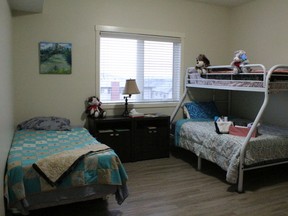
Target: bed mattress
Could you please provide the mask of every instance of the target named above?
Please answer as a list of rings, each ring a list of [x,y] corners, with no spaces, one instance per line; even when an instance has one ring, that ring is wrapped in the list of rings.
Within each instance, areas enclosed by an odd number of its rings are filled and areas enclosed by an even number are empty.
[[[226,88],[235,88],[246,89],[250,91],[264,91],[265,89],[266,82],[263,71],[255,70],[250,73],[234,74],[231,70],[225,71],[221,71],[211,72],[204,75],[200,75],[194,68],[187,68],[187,76],[186,86],[191,87],[195,86],[213,88],[217,88],[217,87],[225,89]],[[272,74],[271,79],[269,84],[270,86],[270,90],[284,89],[288,89],[288,71],[279,70]]]
[[[190,151],[201,157],[219,165],[223,170],[227,171],[226,180],[230,183],[236,183],[238,178],[239,160],[240,153],[245,137],[235,136],[227,134],[222,134],[220,135],[215,132],[215,126],[213,121],[195,121],[188,119],[177,121],[175,129],[175,145]],[[245,157],[245,166],[250,166],[261,163],[268,163],[277,160],[288,160],[288,129],[282,129],[270,126],[259,126],[258,131],[260,135],[255,138],[251,138],[250,142],[248,145]]]
[[[104,151],[90,153],[83,158],[63,180],[56,185],[51,185],[35,171],[35,169],[31,166],[39,160],[64,151],[78,149],[90,145],[97,145],[100,143],[94,138],[93,138],[85,128],[74,128],[68,131],[25,130],[16,131],[13,140],[8,157],[7,166],[7,171],[5,177],[5,197],[7,198],[10,208],[16,207],[22,211],[33,208],[29,202],[29,198],[38,194],[42,194],[60,191],[69,190],[76,188],[84,187],[88,185],[100,185],[107,186],[107,185],[117,186],[118,200],[119,204],[124,200],[127,193],[126,182],[128,178],[123,165],[118,157],[112,149],[107,149]]]

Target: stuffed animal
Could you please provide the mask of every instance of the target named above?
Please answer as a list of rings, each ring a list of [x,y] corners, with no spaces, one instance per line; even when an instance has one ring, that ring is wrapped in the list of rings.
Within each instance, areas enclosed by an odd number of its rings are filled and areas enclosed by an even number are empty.
[[[197,58],[196,59],[196,64],[195,68],[200,75],[208,73],[208,71],[207,67],[210,66],[210,62],[208,58],[203,54],[199,54]]]
[[[86,109],[86,113],[90,116],[97,118],[104,118],[106,115],[106,111],[104,111],[101,107],[102,103],[99,99],[99,98],[95,96],[90,96],[92,97],[89,97],[87,101],[88,105]]]
[[[241,66],[249,64],[249,60],[248,59],[245,51],[243,50],[238,50],[234,52],[234,57],[232,62],[231,63],[232,68],[233,66],[233,71],[235,74],[242,73],[248,73],[250,72],[250,68],[248,67],[241,67]]]

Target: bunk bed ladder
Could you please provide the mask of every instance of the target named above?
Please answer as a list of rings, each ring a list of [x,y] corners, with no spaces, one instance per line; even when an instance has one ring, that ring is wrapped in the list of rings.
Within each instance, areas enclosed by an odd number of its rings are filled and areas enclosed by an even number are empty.
[[[244,143],[243,141],[243,146],[240,153],[239,173],[238,180],[238,192],[242,193],[243,191],[243,185],[245,166],[244,167],[245,159],[245,152],[252,135],[252,134],[256,128],[263,114],[265,109],[267,106],[269,100],[269,96],[268,92],[269,91],[265,92],[265,98],[263,103],[258,113],[248,134],[245,138]]]
[[[244,170],[249,170],[252,168],[245,168],[244,163],[245,165],[245,152],[252,135],[253,132],[256,128],[268,104],[269,98],[269,86],[272,74],[274,70],[280,67],[286,67],[283,65],[275,65],[269,70],[265,78],[266,78],[265,87],[265,95],[263,103],[258,113],[250,130],[243,143],[243,148],[241,149],[240,156],[239,170],[238,181],[238,187],[237,189],[239,193],[243,192]],[[257,168],[265,167],[266,166],[261,166]]]
[[[185,89],[180,100],[178,104],[174,110],[171,116],[170,120],[170,124],[171,126],[175,117],[182,105],[187,93],[187,89],[186,85],[187,81],[187,73],[189,69],[187,68],[185,72],[184,82],[183,84],[185,87]]]
[[[171,116],[170,120],[170,124],[172,124],[175,117],[179,109],[180,109],[185,98],[187,93],[187,88],[185,88],[184,92],[177,106],[174,110]]]

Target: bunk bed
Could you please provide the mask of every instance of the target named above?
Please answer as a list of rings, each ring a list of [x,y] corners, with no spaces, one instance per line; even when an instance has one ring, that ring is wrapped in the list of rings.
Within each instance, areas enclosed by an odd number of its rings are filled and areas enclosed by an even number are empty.
[[[111,148],[99,142],[83,127],[70,127],[70,120],[64,118],[51,116],[53,117],[36,117],[23,122],[18,125],[13,138],[7,161],[7,165],[4,188],[8,209],[14,213],[26,215],[32,210],[99,198],[104,198],[108,195],[115,194],[115,198],[120,205],[128,195],[128,190],[126,184],[128,177],[124,167],[119,158]]]
[[[220,135],[215,132],[215,123],[212,116],[207,119],[181,119],[176,121],[175,132],[175,146],[191,151],[197,155],[198,159],[197,169],[201,170],[201,159],[205,159],[214,162],[227,172],[226,179],[229,183],[237,184],[237,188],[238,192],[243,192],[244,171],[288,163],[288,128],[283,129],[265,125],[258,126],[268,103],[272,92],[288,91],[288,65],[276,65],[272,67],[267,71],[264,65],[260,64],[251,64],[242,66],[249,68],[250,73],[243,73],[237,74],[233,73],[233,68],[229,65],[208,67],[209,73],[201,75],[192,67],[187,68],[185,78],[185,89],[180,101],[171,116],[171,125],[180,108],[182,108],[189,89],[197,88],[236,91],[240,91],[259,92],[264,94],[264,100],[253,122],[252,126],[245,137],[236,136],[229,134],[224,134]],[[251,136],[258,130],[261,135],[255,138]]]

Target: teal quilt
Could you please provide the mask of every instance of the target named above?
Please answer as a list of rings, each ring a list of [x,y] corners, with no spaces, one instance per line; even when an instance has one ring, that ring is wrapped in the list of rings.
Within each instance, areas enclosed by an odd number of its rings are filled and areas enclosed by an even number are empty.
[[[85,128],[73,128],[68,131],[25,130],[16,130],[12,143],[7,162],[7,170],[5,176],[5,194],[10,208],[15,207],[17,203],[23,201],[28,195],[54,190],[61,188],[69,188],[83,186],[91,184],[116,185],[120,186],[115,197],[120,205],[128,195],[126,184],[128,177],[123,165],[118,157],[112,149],[106,149],[102,151],[89,153],[83,157],[71,171],[58,184],[54,185],[49,184],[32,166],[36,162],[49,156],[63,152],[63,151],[79,149],[89,145],[99,145],[100,143],[93,137],[89,133]]]

